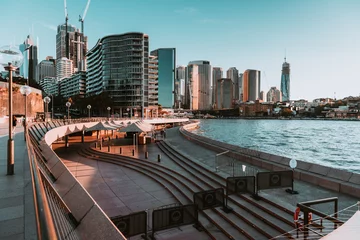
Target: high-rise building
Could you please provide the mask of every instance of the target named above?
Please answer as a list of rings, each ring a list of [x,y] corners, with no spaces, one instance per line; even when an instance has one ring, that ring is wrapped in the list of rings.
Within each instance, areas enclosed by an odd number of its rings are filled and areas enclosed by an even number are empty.
[[[267,101],[270,102],[281,102],[282,100],[281,91],[275,87],[271,87],[267,94]]]
[[[282,101],[286,102],[290,101],[290,65],[287,61],[286,63],[286,57],[282,66],[281,84],[280,88],[282,95]]]
[[[243,73],[239,73],[239,101],[242,101],[243,99],[243,92],[242,90],[243,86],[242,88],[243,84]]]
[[[212,105],[215,105],[216,101],[216,90],[217,80],[223,78],[223,69],[220,67],[213,67],[212,72],[212,82],[211,86],[212,98]]]
[[[149,74],[149,38],[147,34],[136,32],[129,32],[131,33],[109,35],[99,39],[95,46],[87,52],[88,61],[86,91],[86,96],[98,95],[105,91],[113,102],[113,106],[110,106],[113,112],[121,116],[129,110],[131,115],[140,116],[144,116],[144,112],[153,108],[157,109],[157,105],[152,105],[149,101],[149,90],[148,86]]]
[[[72,61],[64,57],[62,58],[57,60],[56,63],[56,75],[57,79],[61,81],[62,79],[72,77],[70,76],[74,73]]]
[[[151,51],[150,55],[157,57],[158,63],[158,104],[165,108],[174,108],[174,89],[175,81],[176,59],[176,48],[161,48]]]
[[[235,68],[237,67],[232,67],[227,70],[227,78],[231,79],[234,85],[233,92],[234,90],[233,97],[234,95],[234,99],[238,100],[239,98],[239,71]]]
[[[233,89],[234,85],[231,79],[229,78],[221,78],[216,81],[216,88],[215,86],[216,91],[215,108],[218,109],[229,109],[233,107]]]
[[[255,101],[259,99],[260,99],[260,88],[261,72],[257,70],[251,70],[249,69],[244,72],[243,77],[243,84],[242,88],[243,92],[243,102],[251,101]]]
[[[64,57],[72,60],[73,68],[75,72],[80,71],[86,71],[86,67],[87,37],[82,34],[75,26],[68,25],[66,34],[66,25],[62,24],[57,27],[56,44],[56,61]],[[68,35],[68,40],[67,42],[66,38],[67,33]],[[67,43],[68,42],[68,46]]]
[[[211,89],[212,75],[210,62],[208,61],[198,60],[200,61],[193,61],[188,63],[187,70],[186,83],[189,90],[188,104],[191,110],[204,110],[211,109],[212,103],[212,99],[211,95],[212,95]]]
[[[174,87],[175,93],[175,108],[181,108],[183,103],[185,102],[185,85],[186,67],[184,66],[179,66],[176,68],[176,72],[175,89]]]
[[[24,42],[24,43],[19,46],[19,50],[23,53],[24,59],[23,65],[20,67],[19,72],[20,75],[29,80],[35,80],[37,75],[36,71],[37,69],[38,59],[38,55],[37,51],[39,50],[37,48],[29,34]]]
[[[42,60],[37,66],[37,74],[36,81],[39,82],[43,79],[46,78],[55,78],[56,76],[56,68],[55,59],[51,58],[52,57],[47,57],[46,60]]]
[[[264,91],[260,91],[260,98],[259,99],[265,102],[266,100],[266,95]]]
[[[149,70],[148,91],[148,98],[149,106],[153,106],[150,108],[146,111],[146,117],[157,117],[157,112],[155,106],[158,106],[158,61],[157,57],[153,56],[149,56]]]

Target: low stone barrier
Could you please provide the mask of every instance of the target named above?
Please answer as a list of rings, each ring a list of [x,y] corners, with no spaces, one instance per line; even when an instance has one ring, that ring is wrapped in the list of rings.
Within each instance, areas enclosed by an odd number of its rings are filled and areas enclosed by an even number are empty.
[[[226,154],[228,156],[248,164],[271,171],[275,171],[288,170],[290,158],[280,156],[255,150],[245,148],[229,144],[194,134],[190,130],[198,128],[199,122],[193,122],[180,128],[181,134],[187,139],[207,148],[217,152],[222,152],[230,150],[230,153]],[[360,198],[360,174],[350,172],[316,164],[297,160],[298,163],[294,173],[294,178],[306,182],[338,192]]]

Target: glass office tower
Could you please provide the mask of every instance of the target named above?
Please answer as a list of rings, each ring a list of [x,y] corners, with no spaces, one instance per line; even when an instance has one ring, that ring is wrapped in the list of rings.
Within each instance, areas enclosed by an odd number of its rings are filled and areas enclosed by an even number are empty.
[[[286,58],[283,60],[285,60],[282,66],[281,84],[281,89],[280,89],[282,93],[282,101],[286,102],[290,101],[290,64],[286,62]]]
[[[155,50],[150,53],[150,55],[156,57],[158,62],[158,104],[165,108],[174,108],[174,96],[176,61],[176,48],[161,48]]]

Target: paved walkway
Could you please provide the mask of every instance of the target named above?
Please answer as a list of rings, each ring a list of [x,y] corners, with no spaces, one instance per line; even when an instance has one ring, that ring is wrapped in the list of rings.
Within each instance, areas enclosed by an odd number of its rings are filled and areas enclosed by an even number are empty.
[[[63,143],[53,144],[53,148],[58,155],[73,174],[109,217],[129,214],[135,212],[147,210],[150,212],[154,209],[162,206],[175,204],[178,201],[161,185],[152,179],[133,170],[109,163],[88,159],[78,155],[77,151],[82,147],[88,146],[90,142],[96,139],[92,137],[85,137],[86,143],[82,144],[79,137],[71,137],[69,140],[69,148],[65,148]],[[208,239],[204,232],[199,232],[189,225],[155,233],[156,239]],[[118,139],[125,145],[121,146],[123,155],[132,156],[132,139]],[[155,148],[159,150],[154,144],[147,147],[140,145],[135,157],[144,158],[145,156],[144,151]],[[154,160],[157,159],[158,152],[151,151],[150,155]],[[114,154],[119,153],[120,145],[111,149]],[[102,150],[107,153],[107,142],[105,142]],[[139,235],[130,239],[141,239]],[[149,214],[148,223],[151,224],[151,217]],[[90,145],[94,146],[94,142]],[[152,229],[150,225],[148,229]]]
[[[14,145],[15,174],[11,176],[7,176],[7,143],[8,139],[7,134],[8,129],[5,123],[1,123],[0,126],[0,239],[4,240],[5,239],[13,240],[22,239],[37,239],[36,230],[33,200],[31,179],[29,169],[29,164],[26,146],[24,139],[22,127],[18,126],[16,130]]]

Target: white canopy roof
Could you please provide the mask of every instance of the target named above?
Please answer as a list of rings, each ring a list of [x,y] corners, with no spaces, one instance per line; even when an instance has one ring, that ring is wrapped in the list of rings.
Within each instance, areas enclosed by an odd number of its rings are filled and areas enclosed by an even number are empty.
[[[136,122],[126,127],[125,127],[118,131],[121,132],[135,132],[139,133],[144,132],[151,132],[153,130],[153,126],[150,124],[149,124],[142,122],[138,121],[140,122]]]
[[[93,126],[89,128],[86,128],[85,131],[94,131],[98,130],[96,131],[103,130],[116,130],[116,127],[110,126],[102,122],[98,122],[100,123],[96,124]]]
[[[357,211],[352,217],[341,226],[321,239],[324,240],[336,240],[341,239],[352,240],[356,240],[360,239],[360,211]]]

